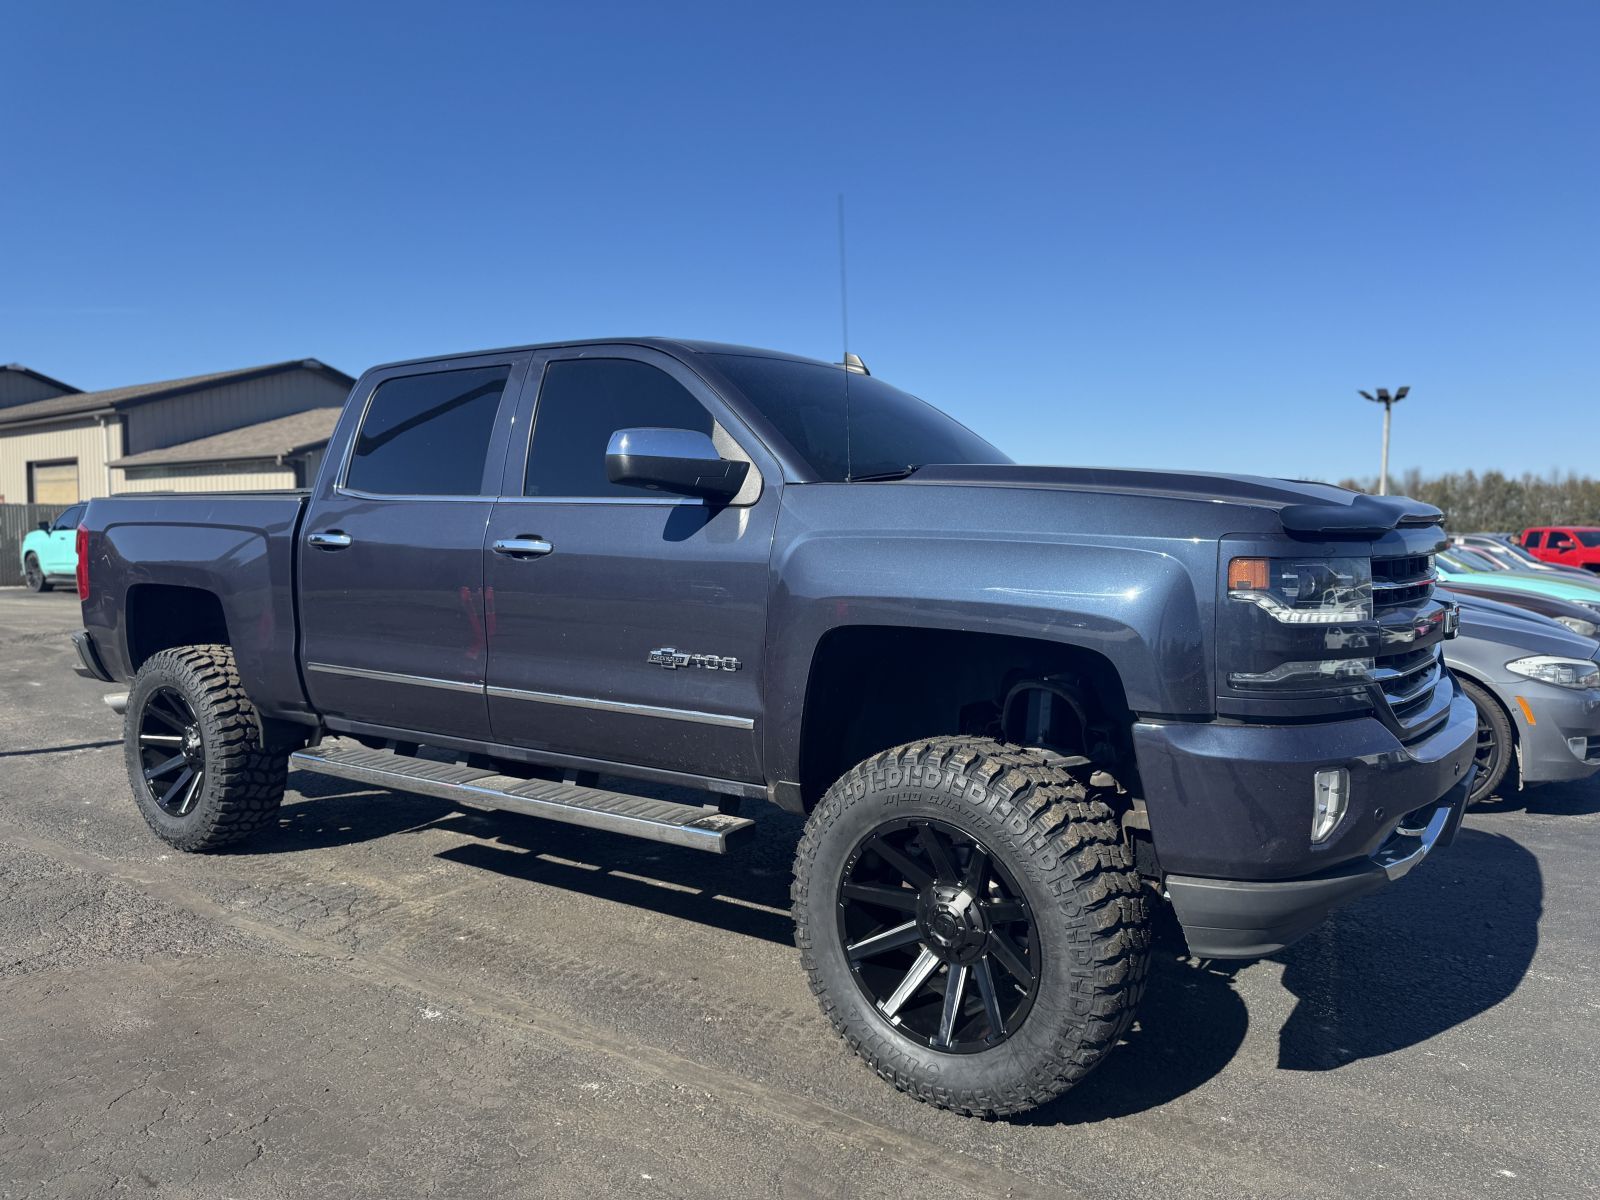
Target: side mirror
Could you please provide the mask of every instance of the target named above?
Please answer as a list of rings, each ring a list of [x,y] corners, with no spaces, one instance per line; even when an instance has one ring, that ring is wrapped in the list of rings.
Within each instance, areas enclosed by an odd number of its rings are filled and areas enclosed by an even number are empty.
[[[722,459],[708,434],[680,429],[656,428],[635,428],[616,431],[609,441],[606,457],[607,478],[612,483],[722,501],[731,500],[741,489],[749,470],[749,463]]]
[[[52,525],[50,521],[46,520],[42,520],[38,522],[38,527],[39,531],[48,533],[52,531]]]

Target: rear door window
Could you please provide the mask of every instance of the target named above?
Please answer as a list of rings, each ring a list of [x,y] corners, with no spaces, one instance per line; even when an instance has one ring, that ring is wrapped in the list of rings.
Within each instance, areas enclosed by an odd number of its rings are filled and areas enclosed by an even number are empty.
[[[1542,544],[1543,532],[1535,530],[1527,533],[1524,538],[1523,545],[1528,548],[1540,548]]]
[[[500,402],[511,369],[507,365],[394,377],[378,385],[369,402],[346,471],[344,486],[351,490],[394,496],[483,496],[486,461]]]

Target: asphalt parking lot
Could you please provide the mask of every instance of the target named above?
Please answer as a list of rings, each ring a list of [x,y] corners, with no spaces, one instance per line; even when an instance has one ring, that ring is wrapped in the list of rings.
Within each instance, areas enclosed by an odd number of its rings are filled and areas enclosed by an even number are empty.
[[[148,832],[127,791],[118,718],[99,702],[106,688],[71,674],[74,598],[0,591],[0,1196],[776,1196],[1415,1197],[1596,1195],[1600,1180],[1600,783],[1535,789],[1471,817],[1452,850],[1275,959],[1241,966],[1194,963],[1170,937],[1161,944],[1139,1024],[1097,1075],[1050,1107],[1010,1123],[962,1119],[901,1097],[852,1058],[813,1006],[790,941],[787,890],[798,821],[767,808],[753,849],[727,859],[294,774],[278,826],[240,852],[202,858],[174,854]]]

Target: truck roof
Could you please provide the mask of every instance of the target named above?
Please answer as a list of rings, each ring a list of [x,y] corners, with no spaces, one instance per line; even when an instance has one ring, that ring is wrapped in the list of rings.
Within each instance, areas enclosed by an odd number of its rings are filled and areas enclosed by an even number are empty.
[[[481,355],[606,345],[626,345],[646,347],[672,354],[721,354],[780,359],[830,366],[837,366],[818,359],[776,350],[703,340],[648,336],[618,337],[568,340],[455,352],[394,361],[375,365],[373,370],[440,362]]]

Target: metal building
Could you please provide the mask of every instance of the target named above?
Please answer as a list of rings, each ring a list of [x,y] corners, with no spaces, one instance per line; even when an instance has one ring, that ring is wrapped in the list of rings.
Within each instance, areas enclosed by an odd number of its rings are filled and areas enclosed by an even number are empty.
[[[304,476],[303,462],[318,451],[316,430],[344,400],[355,380],[313,358],[87,393],[21,367],[0,368],[0,503],[68,504],[121,491],[177,490],[186,491],[293,486]],[[292,428],[262,431],[280,419],[323,409],[322,415]],[[222,435],[243,434],[252,427],[261,435],[220,447],[202,445]],[[163,458],[159,452],[182,449],[180,454]]]

